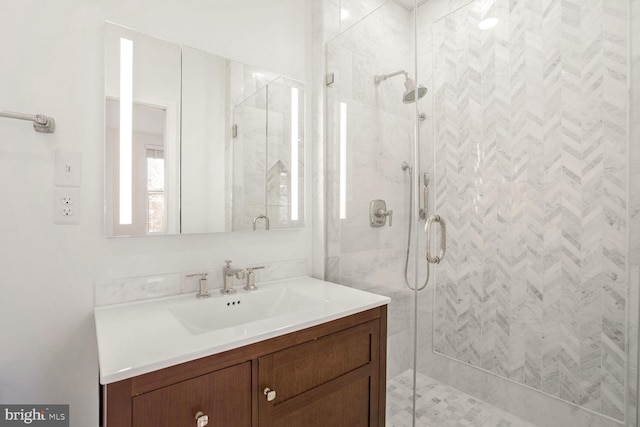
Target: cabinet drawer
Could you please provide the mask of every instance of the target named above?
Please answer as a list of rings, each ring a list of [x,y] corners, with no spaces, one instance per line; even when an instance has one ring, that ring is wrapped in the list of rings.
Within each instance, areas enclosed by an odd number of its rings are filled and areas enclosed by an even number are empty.
[[[272,390],[275,394],[264,394],[259,397],[259,425],[279,427],[298,425],[310,427],[323,427],[329,425],[337,427],[378,426],[385,421],[379,414],[380,360],[380,320],[375,320],[307,342],[259,358],[259,390],[263,391]]]
[[[218,371],[133,397],[133,427],[192,427],[196,425],[195,414],[201,411],[209,417],[208,427],[235,426],[251,426],[251,363],[247,362]]]
[[[296,405],[278,417],[273,417],[272,427],[289,427],[293,426],[316,427],[368,427],[375,424],[370,421],[370,395],[371,391],[370,378],[362,377],[346,384],[327,393],[310,400],[309,404],[300,407]]]
[[[265,356],[259,360],[261,374],[264,367],[271,367],[268,386],[277,391],[278,402],[282,402],[311,389],[371,363],[373,341],[375,337],[373,328],[374,324],[370,322],[360,326],[336,333]]]

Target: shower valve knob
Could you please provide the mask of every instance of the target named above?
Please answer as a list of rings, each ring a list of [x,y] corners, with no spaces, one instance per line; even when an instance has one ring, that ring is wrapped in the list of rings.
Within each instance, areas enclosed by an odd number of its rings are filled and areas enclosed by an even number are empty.
[[[392,226],[393,210],[384,210],[380,209],[377,214],[377,216],[381,218],[388,217],[389,221],[389,226]]]
[[[388,217],[389,219],[389,226],[393,226],[392,225],[393,210],[386,210],[386,202],[383,200],[372,200],[370,203],[369,215],[370,223],[371,227],[381,227],[385,225]]]

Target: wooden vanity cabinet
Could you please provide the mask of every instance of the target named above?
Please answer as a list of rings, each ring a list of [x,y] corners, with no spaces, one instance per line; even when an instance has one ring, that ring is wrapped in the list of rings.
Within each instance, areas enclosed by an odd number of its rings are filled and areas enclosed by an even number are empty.
[[[106,427],[196,427],[196,414],[200,411],[209,417],[208,426],[241,427],[245,426],[320,427],[385,426],[386,352],[386,305],[306,329],[218,354],[103,386],[104,395],[103,410]]]

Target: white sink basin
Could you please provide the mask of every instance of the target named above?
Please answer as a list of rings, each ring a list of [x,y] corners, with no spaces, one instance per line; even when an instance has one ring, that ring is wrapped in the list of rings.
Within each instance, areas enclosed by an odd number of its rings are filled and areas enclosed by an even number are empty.
[[[211,298],[197,299],[193,293],[171,297],[95,308],[96,333],[100,363],[100,380],[102,384],[107,384],[236,348],[314,326],[389,303],[389,298],[308,277],[300,277],[267,283],[261,283],[258,290],[249,292],[241,288],[234,295],[223,295],[217,290],[213,290]]]
[[[214,295],[213,297],[175,305],[169,308],[170,311],[181,324],[192,334],[200,334],[212,331],[235,327],[258,321],[265,321],[271,318],[307,310],[317,309],[328,303],[326,300],[302,294],[287,288],[275,288],[273,289],[261,289],[247,293],[228,295]]]

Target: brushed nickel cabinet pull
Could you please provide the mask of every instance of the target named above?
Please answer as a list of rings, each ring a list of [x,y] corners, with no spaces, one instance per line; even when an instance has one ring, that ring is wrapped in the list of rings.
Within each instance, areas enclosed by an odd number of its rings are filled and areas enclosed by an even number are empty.
[[[266,397],[267,401],[269,402],[273,401],[276,397],[276,391],[269,388],[265,388],[263,392],[263,393]]]
[[[205,415],[202,411],[198,411],[195,416],[196,422],[197,422],[196,427],[203,427],[207,425],[209,420],[207,415]]]

